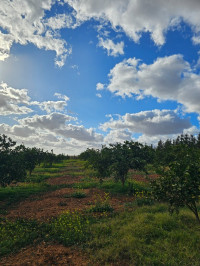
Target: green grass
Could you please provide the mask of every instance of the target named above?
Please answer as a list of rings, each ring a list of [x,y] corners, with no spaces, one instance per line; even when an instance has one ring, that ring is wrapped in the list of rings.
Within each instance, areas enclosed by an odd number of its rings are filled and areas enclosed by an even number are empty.
[[[63,176],[63,173],[49,173],[43,172],[45,173],[34,173],[30,176],[28,175],[25,180],[25,182],[39,183],[43,182],[48,179],[51,178]]]
[[[34,173],[57,173],[61,171],[61,169],[57,168],[45,168],[39,167],[41,168],[38,167],[34,169]]]
[[[8,200],[14,202],[18,201],[19,199],[23,199],[28,197],[30,195],[40,192],[44,192],[49,190],[51,186],[47,184],[43,183],[38,184],[30,183],[22,183],[19,185],[14,187],[8,186],[4,188],[0,188],[0,200],[2,201],[6,200],[7,202]]]
[[[183,210],[178,217],[177,215],[169,216],[166,205],[157,205],[152,207],[142,207],[133,212],[127,212],[120,214],[114,218],[110,218],[96,224],[91,225],[91,239],[88,243],[88,250],[94,262],[101,265],[105,265],[121,263],[126,263],[130,265],[199,265],[200,258],[200,254],[199,250],[200,246],[200,228],[195,219],[188,211]]]
[[[88,228],[90,223],[89,219],[85,215],[75,211],[74,212],[66,211],[66,212],[62,214],[51,222],[50,224],[51,236],[58,241],[67,246],[80,243],[86,240],[89,236],[88,234],[89,232]]]
[[[15,221],[10,221],[5,219],[1,219],[0,222],[0,256],[2,256],[8,254],[12,252],[15,252],[21,248],[26,246],[32,244],[35,239],[43,239],[45,234],[46,234],[46,227],[42,224],[37,223],[39,222],[33,221],[28,221],[20,219],[19,219]]]
[[[91,258],[93,265],[164,265],[199,266],[200,256],[200,227],[192,213],[185,208],[181,210],[179,215],[169,215],[167,205],[154,203],[154,205],[148,206],[152,204],[146,196],[150,190],[147,184],[131,180],[126,182],[124,188],[120,182],[115,182],[110,179],[106,179],[100,184],[98,179],[90,177],[84,169],[86,162],[72,159],[55,165],[51,168],[45,168],[37,167],[30,178],[26,180],[31,183],[21,183],[14,187],[9,186],[5,188],[0,188],[0,200],[5,202],[4,207],[17,202],[23,200],[31,195],[41,193],[58,189],[62,187],[72,187],[77,189],[70,196],[77,195],[85,192],[81,189],[90,188],[96,188],[101,189],[106,192],[104,196],[97,195],[95,200],[87,211],[83,212],[66,212],[45,224],[34,221],[22,220],[11,221],[0,218],[0,256],[14,252],[36,241],[58,241],[66,246],[75,245],[81,246],[88,254]],[[109,206],[109,194],[116,195],[135,195],[136,201],[132,196],[129,203],[125,204],[124,212],[120,213],[111,212],[107,213]],[[73,174],[73,176],[82,175],[85,177],[80,182],[73,185],[67,184],[56,186],[47,185],[44,181],[49,177],[53,178],[63,174],[63,169],[68,174]],[[63,206],[67,206],[67,200],[60,203]]]
[[[86,197],[86,193],[82,191],[76,191],[71,194],[67,194],[63,197],[68,198],[72,198],[70,197],[75,198],[85,198]]]
[[[75,188],[80,187],[85,189],[88,188],[98,188],[110,193],[114,195],[117,194],[126,194],[132,195],[137,192],[140,191],[149,191],[150,189],[148,185],[141,182],[135,181],[130,181],[125,183],[124,188],[121,183],[122,182],[115,182],[111,179],[104,180],[103,183],[100,183],[98,179],[92,178],[83,178],[80,183],[77,183],[72,186]],[[130,185],[131,183],[131,187],[130,189]]]
[[[0,212],[1,214],[5,214],[6,212],[6,210],[10,205],[15,204],[21,201],[22,201],[32,195],[39,194],[50,191],[53,191],[62,188],[67,187],[67,184],[59,185],[52,186],[45,183],[20,183],[19,185],[14,187],[8,186],[4,188],[0,188],[0,202],[1,200],[4,204],[0,206]]]

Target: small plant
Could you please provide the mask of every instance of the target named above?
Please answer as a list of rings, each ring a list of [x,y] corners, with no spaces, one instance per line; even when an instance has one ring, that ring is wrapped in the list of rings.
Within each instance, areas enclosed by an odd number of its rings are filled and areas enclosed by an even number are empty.
[[[154,204],[154,199],[153,201],[152,194],[149,192],[144,191],[140,192],[136,192],[135,195],[135,199],[134,203],[138,206],[150,205],[148,206],[150,206]]]
[[[90,212],[112,212],[113,210],[114,209],[110,206],[109,199],[110,201],[110,197],[109,193],[104,193],[104,195],[102,196],[98,194],[97,196],[96,194],[95,205],[90,208]]]
[[[68,198],[72,197],[75,198],[85,198],[86,196],[86,194],[80,186],[78,186],[76,190],[71,194],[67,194],[63,197]]]
[[[39,222],[29,220],[29,221],[22,219],[18,219],[15,221],[10,221],[6,219],[0,219],[0,256],[2,256],[19,249],[30,244],[36,239],[41,238],[39,239],[43,238],[46,231],[46,229],[45,225],[41,224],[37,223]]]
[[[80,191],[76,191],[70,195],[72,196],[70,197],[79,198],[85,198],[86,196],[85,192]]]
[[[66,211],[57,218],[56,219],[52,221],[51,226],[50,224],[51,228],[52,236],[59,241],[65,245],[71,245],[79,243],[87,239],[88,235],[88,227],[89,223],[90,223],[88,219],[85,215],[80,213],[77,211],[72,212],[68,211]]]
[[[82,188],[79,186],[78,186],[75,192],[71,194],[71,197],[78,198],[82,198],[86,197],[86,193],[82,190],[84,189]]]

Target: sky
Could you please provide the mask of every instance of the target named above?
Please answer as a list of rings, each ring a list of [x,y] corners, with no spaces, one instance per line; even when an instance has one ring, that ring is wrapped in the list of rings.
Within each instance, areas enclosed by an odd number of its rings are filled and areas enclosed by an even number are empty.
[[[27,146],[42,148],[46,150],[72,155],[76,155],[89,148],[99,148],[110,143],[122,142],[126,140],[156,145],[159,140],[173,139],[182,133],[197,135],[200,131],[200,9],[200,0],[57,0],[0,0],[0,133],[9,136],[19,144],[23,143]]]

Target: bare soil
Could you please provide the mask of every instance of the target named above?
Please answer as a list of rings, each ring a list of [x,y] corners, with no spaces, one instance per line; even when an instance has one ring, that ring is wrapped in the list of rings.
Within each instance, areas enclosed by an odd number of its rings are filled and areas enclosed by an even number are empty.
[[[47,192],[42,194],[30,196],[29,198],[12,207],[9,208],[6,218],[13,219],[19,218],[34,219],[41,221],[47,221],[57,216],[67,210],[79,210],[81,211],[90,208],[97,198],[98,194],[102,198],[104,198],[105,192],[96,188],[88,189],[84,189],[86,196],[85,198],[74,198],[69,196],[77,189],[71,188],[64,188],[51,192]],[[5,266],[12,265],[14,266],[37,265],[91,265],[88,258],[77,249],[62,246],[62,245],[54,243],[48,243],[42,242],[42,243],[21,249],[17,254],[10,255],[1,259],[0,261],[0,265]],[[66,170],[63,176],[49,179],[46,182],[51,185],[72,184],[80,182],[81,176],[73,177],[68,175]],[[129,196],[122,195],[120,196],[112,196],[110,199],[110,204],[114,209],[116,211],[124,211],[124,203],[129,202],[133,199]],[[143,181],[147,182],[143,175],[134,175],[134,180]],[[125,262],[124,265],[128,265]],[[155,176],[151,178],[156,178]]]
[[[95,201],[98,195],[102,198],[104,197],[104,193],[102,190],[94,188],[90,189],[84,189],[83,192],[85,192],[86,196],[85,198],[78,198],[70,197],[70,194],[76,191],[76,189],[70,188],[63,188],[52,192],[48,192],[43,194],[39,196],[35,195],[21,202],[14,208],[9,210],[6,216],[8,218],[18,218],[35,219],[41,221],[47,221],[67,210],[73,211],[74,210],[84,210],[90,208]],[[124,203],[130,201],[130,197],[126,196],[114,196],[110,198],[110,204],[116,211],[123,210]],[[67,194],[69,197],[66,197]]]
[[[65,247],[59,244],[52,244],[43,242],[36,246],[27,247],[22,249],[21,249],[19,253],[15,254],[5,257],[0,261],[0,265],[5,266],[26,266],[30,265],[35,266],[40,266],[61,265],[68,265],[72,266],[74,265],[81,266],[88,265],[89,263],[89,259],[79,251],[76,249]]]

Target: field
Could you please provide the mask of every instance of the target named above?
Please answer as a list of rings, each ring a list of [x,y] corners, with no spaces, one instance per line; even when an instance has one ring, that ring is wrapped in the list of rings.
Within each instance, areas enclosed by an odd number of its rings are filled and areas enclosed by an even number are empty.
[[[131,171],[124,186],[119,182],[114,182],[111,178],[105,179],[101,184],[92,170],[85,169],[85,161],[74,159],[55,164],[50,168],[36,167],[31,176],[26,178],[25,182],[13,183],[5,188],[0,188],[0,265],[194,265],[200,265],[200,227],[193,214],[184,207],[178,214],[169,215],[167,205],[154,202],[151,197],[151,192],[149,184],[142,172]],[[153,179],[158,177],[153,173],[148,178]]]

